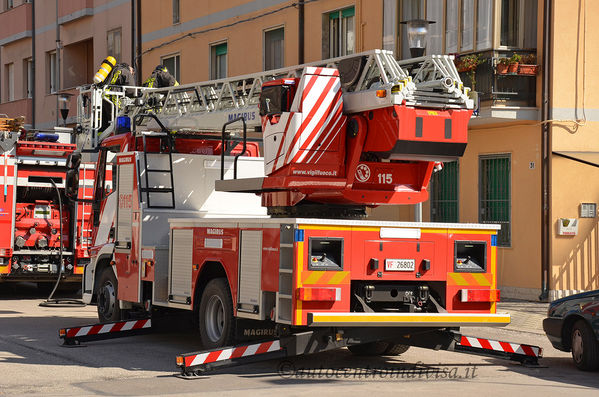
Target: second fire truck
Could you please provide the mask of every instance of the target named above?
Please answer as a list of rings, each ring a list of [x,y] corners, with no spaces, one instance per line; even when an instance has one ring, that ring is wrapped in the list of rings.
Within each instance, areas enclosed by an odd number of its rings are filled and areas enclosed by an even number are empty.
[[[83,202],[78,203],[69,199],[66,190],[67,157],[76,150],[76,145],[70,143],[70,133],[62,137],[52,131],[44,132],[25,131],[22,127],[24,119],[0,118],[0,282],[21,281],[36,282],[45,289],[50,289],[60,276],[61,281],[76,285],[80,282],[85,263],[89,262],[88,248],[91,242],[91,206]],[[77,192],[77,199],[90,199],[96,171],[93,163],[76,164],[77,171],[70,173],[74,178],[71,184]]]

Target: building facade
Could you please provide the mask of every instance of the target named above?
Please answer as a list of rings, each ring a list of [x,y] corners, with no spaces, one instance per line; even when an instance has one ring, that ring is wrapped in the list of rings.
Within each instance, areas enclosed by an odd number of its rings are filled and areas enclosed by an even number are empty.
[[[0,73],[0,112],[12,116],[25,115],[27,126],[42,129],[65,124],[73,124],[76,120],[76,87],[88,83],[103,59],[110,53],[120,62],[132,62],[132,6],[129,0],[68,0],[52,1],[18,0],[3,0],[1,5],[0,20],[0,62],[2,66]],[[63,120],[60,109],[69,109],[67,120]]]
[[[599,96],[595,89],[599,84],[599,47],[592,45],[598,36],[589,26],[599,15],[599,8],[590,0],[262,0],[198,1],[186,0],[105,1],[59,1],[60,57],[60,91],[91,80],[94,69],[107,54],[116,52],[109,35],[120,30],[121,58],[130,63],[136,52],[138,70],[144,80],[158,64],[164,64],[182,84],[250,73],[379,48],[393,50],[400,59],[410,57],[404,20],[423,19],[430,21],[427,53],[455,54],[462,79],[477,92],[479,106],[469,128],[469,143],[464,156],[434,175],[430,188],[430,200],[421,207],[423,221],[501,223],[498,241],[498,283],[504,296],[529,299],[552,299],[578,291],[599,288],[599,231],[595,209],[599,198],[599,139]],[[16,105],[35,113],[36,124],[50,124],[56,117],[56,96],[52,96],[52,52],[56,50],[55,2],[35,2],[35,18],[31,18],[33,4],[15,2],[0,15],[4,22],[0,25],[2,102],[0,112],[14,114]],[[411,206],[373,208],[371,216],[379,219],[414,220],[418,213]],[[28,97],[28,62],[35,62],[35,102]],[[140,16],[139,46],[134,46],[130,18]],[[504,74],[501,65],[516,62],[537,68],[516,67]],[[35,57],[31,57],[32,37],[36,37]]]

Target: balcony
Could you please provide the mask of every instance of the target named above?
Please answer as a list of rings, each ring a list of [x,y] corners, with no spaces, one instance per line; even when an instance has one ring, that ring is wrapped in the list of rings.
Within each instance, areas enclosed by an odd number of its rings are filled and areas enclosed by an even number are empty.
[[[93,0],[64,0],[59,3],[59,23],[64,24],[84,17],[93,15],[94,4]]]
[[[504,63],[513,56],[514,51],[496,50],[490,50],[471,54],[467,54],[457,57],[456,66],[465,85],[471,87],[478,93],[479,103],[479,118],[484,119],[488,118],[507,119],[538,119],[538,111],[536,104],[538,66],[536,71],[530,70],[531,68],[522,67],[522,62],[511,70],[503,72],[500,63]],[[514,52],[520,56],[528,63],[533,62],[538,65],[535,52],[522,50]]]
[[[2,26],[2,31],[0,39],[0,45],[5,45],[24,38],[31,37],[32,33],[32,3],[25,3],[16,7],[9,9],[4,12],[0,13],[0,26]]]

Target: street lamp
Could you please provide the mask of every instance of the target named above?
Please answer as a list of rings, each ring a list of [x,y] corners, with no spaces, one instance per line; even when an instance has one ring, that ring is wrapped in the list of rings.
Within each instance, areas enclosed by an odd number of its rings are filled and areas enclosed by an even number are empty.
[[[423,56],[426,48],[426,44],[428,29],[428,25],[436,22],[419,19],[412,19],[414,20],[402,21],[401,24],[407,25],[408,45],[409,43],[411,57],[415,58]]]
[[[62,117],[64,126],[66,126],[66,121],[69,111],[68,105],[69,99],[72,95],[73,94],[67,93],[61,93],[58,98],[58,100],[61,104],[60,111],[60,113]]]

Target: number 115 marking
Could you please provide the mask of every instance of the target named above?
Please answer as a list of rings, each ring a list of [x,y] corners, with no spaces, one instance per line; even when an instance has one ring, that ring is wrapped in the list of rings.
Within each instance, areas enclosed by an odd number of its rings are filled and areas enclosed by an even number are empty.
[[[378,176],[378,183],[381,184],[392,184],[393,182],[391,173],[379,173]]]

